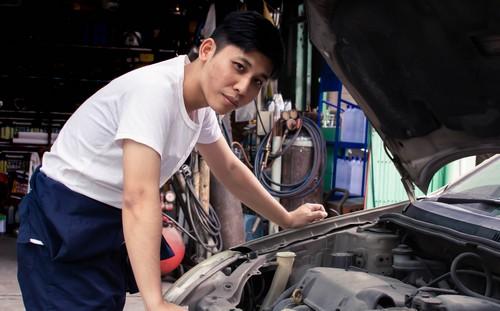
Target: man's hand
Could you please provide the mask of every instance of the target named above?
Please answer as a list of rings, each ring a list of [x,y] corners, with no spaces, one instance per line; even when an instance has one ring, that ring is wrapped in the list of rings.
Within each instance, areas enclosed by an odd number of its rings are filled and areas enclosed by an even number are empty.
[[[288,228],[298,228],[310,223],[324,219],[327,215],[323,205],[319,204],[305,203],[293,211],[288,214],[289,221],[288,222]]]

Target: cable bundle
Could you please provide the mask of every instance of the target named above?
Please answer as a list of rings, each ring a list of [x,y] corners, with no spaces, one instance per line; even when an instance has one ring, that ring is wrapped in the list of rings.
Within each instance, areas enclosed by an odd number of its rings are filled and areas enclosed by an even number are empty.
[[[172,180],[172,184],[178,198],[178,202],[181,207],[189,230],[192,234],[186,234],[205,250],[209,253],[215,253],[222,250],[222,246],[221,227],[219,219],[213,207],[209,204],[209,210],[207,214],[194,190],[191,170],[188,165],[183,165],[180,170]],[[198,253],[199,258],[207,256]]]

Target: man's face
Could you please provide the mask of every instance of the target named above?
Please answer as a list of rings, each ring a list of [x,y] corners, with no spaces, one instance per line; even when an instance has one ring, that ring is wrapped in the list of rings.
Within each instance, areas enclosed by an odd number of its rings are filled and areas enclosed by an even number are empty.
[[[215,53],[215,43],[213,41],[203,43],[200,49],[200,59],[205,63],[201,74],[201,86],[205,99],[210,107],[220,114],[225,114],[250,102],[257,96],[260,90],[270,77],[273,68],[270,60],[261,53],[256,51],[246,52],[233,45],[228,45]],[[202,46],[207,43],[208,47]]]

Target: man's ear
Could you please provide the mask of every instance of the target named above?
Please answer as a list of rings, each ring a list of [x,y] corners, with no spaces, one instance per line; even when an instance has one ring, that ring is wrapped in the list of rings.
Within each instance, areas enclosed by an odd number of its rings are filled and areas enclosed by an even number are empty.
[[[206,38],[201,44],[199,50],[199,59],[203,61],[206,61],[212,57],[215,53],[216,48],[216,44],[214,40],[211,38]]]

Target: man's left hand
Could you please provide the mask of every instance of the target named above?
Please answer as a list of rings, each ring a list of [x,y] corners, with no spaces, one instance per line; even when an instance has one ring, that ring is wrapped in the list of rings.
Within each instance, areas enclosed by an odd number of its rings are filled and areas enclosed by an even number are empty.
[[[327,215],[327,214],[322,204],[305,203],[293,211],[288,214],[289,219],[287,228],[298,228],[310,223],[318,221],[324,219]]]

